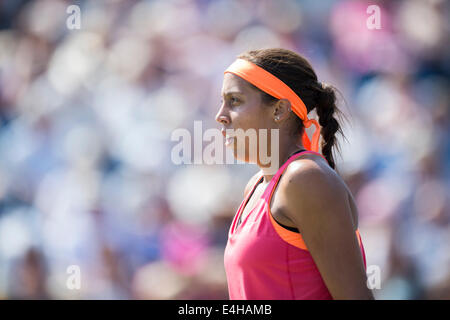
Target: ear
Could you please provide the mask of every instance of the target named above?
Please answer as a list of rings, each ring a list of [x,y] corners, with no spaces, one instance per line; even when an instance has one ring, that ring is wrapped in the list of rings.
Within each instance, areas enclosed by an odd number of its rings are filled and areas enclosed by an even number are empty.
[[[276,123],[280,123],[286,120],[290,116],[291,108],[291,104],[289,100],[283,98],[277,101],[274,106],[273,113],[274,120]]]

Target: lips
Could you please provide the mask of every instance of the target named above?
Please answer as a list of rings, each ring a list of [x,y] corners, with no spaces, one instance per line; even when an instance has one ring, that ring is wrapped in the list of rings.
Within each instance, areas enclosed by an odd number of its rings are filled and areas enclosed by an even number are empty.
[[[222,134],[225,138],[225,145],[227,146],[234,142],[235,136],[227,135],[226,133],[226,129],[222,128],[221,130]]]
[[[222,135],[226,138],[233,138],[236,136],[232,134],[228,134],[227,135],[226,130],[234,130],[232,129],[223,129],[222,127],[221,131]]]

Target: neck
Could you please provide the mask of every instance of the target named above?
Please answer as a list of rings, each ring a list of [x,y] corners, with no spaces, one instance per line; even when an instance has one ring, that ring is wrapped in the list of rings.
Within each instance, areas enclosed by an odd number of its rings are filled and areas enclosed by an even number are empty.
[[[291,156],[295,153],[300,150],[305,149],[302,143],[292,144],[288,144],[280,147],[278,154],[271,157],[271,163],[268,165],[264,165],[258,164],[258,165],[262,172],[264,177],[264,182],[267,183],[271,180],[275,173],[289,158]],[[278,156],[279,161],[275,168],[272,165],[273,158]]]

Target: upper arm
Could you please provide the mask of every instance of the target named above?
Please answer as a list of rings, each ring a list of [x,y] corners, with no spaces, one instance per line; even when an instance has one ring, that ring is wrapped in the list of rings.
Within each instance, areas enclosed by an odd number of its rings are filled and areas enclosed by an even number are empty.
[[[285,212],[301,232],[304,241],[317,266],[326,285],[334,299],[374,299],[366,284],[367,280],[362,255],[352,222],[351,211],[348,201],[346,188],[334,173],[326,170],[313,161],[302,161],[302,163],[294,163],[286,169],[284,181],[278,186],[283,189],[285,208]]]

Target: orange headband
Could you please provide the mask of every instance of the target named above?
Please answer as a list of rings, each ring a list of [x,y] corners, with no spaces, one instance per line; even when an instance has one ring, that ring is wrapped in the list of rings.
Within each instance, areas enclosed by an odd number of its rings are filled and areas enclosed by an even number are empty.
[[[269,72],[253,63],[250,62],[243,59],[238,59],[230,65],[224,73],[232,73],[246,80],[265,92],[279,99],[285,98],[290,101],[292,109],[297,116],[302,119],[305,127],[308,128],[313,124],[317,127],[312,137],[312,142],[304,131],[302,138],[302,141],[305,148],[312,151],[319,152],[320,127],[318,123],[315,119],[308,119],[307,114],[308,112],[304,103],[292,89],[279,79]]]

